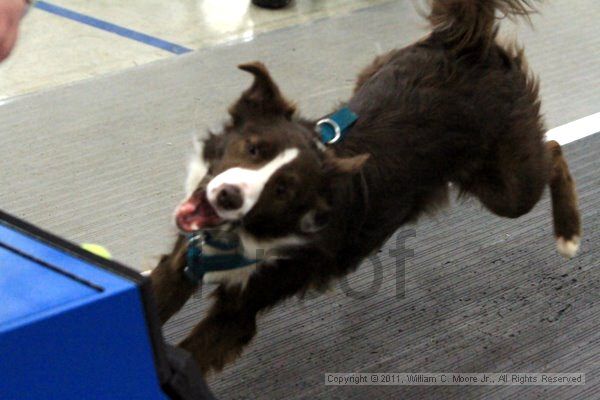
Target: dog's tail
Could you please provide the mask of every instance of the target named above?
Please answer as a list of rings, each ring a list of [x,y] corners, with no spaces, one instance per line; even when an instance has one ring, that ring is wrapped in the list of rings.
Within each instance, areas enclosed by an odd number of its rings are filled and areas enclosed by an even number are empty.
[[[535,11],[533,4],[534,0],[429,0],[431,5],[431,11],[428,18],[433,28],[433,35],[443,41],[449,50],[459,53],[465,50],[474,49],[488,48],[494,40],[497,30],[496,25],[497,13],[501,17],[511,17],[522,16],[526,18]]]

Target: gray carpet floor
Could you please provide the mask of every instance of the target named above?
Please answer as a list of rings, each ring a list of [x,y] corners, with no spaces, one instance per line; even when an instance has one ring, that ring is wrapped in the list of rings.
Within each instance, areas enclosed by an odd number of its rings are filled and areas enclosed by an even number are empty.
[[[548,200],[542,201],[530,215],[515,221],[499,220],[468,201],[402,232],[406,240],[405,274],[398,274],[387,247],[347,282],[350,287],[370,291],[362,296],[346,296],[339,288],[330,295],[282,306],[262,319],[260,334],[242,359],[211,382],[221,398],[456,398],[598,398],[598,271],[598,257],[599,135],[568,145],[567,155],[579,183],[586,233],[580,257],[566,263],[553,250]],[[350,93],[357,72],[378,53],[410,43],[428,32],[409,1],[398,1],[257,36],[253,41],[211,48],[86,81],[9,100],[0,104],[0,208],[76,242],[96,242],[106,245],[118,259],[142,271],[153,263],[143,260],[167,250],[174,233],[171,212],[181,199],[191,135],[219,122],[229,104],[251,80],[234,65],[257,59],[266,63],[285,94],[296,101],[306,116],[318,117]],[[530,66],[540,78],[544,113],[549,128],[598,112],[600,101],[600,38],[597,21],[600,14],[600,2],[593,0],[549,2],[533,20],[535,30],[520,25],[516,35],[525,46]],[[323,386],[323,373],[338,371],[533,371],[588,372],[588,385],[575,388],[530,387],[346,388]],[[202,313],[204,290],[164,331],[171,341],[180,339]],[[405,296],[398,299],[396,281],[405,275]],[[502,29],[509,34],[513,30],[508,23]]]

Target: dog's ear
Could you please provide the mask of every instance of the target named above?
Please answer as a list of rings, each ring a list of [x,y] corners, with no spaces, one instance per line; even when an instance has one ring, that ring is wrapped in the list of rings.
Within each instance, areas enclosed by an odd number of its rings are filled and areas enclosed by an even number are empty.
[[[235,124],[239,123],[252,116],[283,116],[290,120],[295,111],[295,107],[283,97],[278,87],[272,79],[266,67],[260,62],[254,62],[237,66],[242,70],[246,71],[254,75],[254,80],[251,86],[245,91],[237,102],[229,108],[229,112],[233,118]]]
[[[326,153],[326,157],[323,163],[323,171],[326,176],[330,176],[351,175],[359,172],[371,155],[367,154],[362,154],[351,157],[338,157],[328,150]]]
[[[319,198],[314,208],[305,213],[302,217],[300,221],[300,228],[302,232],[307,233],[315,233],[321,230],[326,227],[330,220],[331,209],[322,198]]]

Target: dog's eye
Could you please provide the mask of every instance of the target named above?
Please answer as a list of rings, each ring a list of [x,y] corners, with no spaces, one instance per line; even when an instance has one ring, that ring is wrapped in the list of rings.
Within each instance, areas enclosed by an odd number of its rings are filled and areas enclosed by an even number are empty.
[[[249,142],[247,145],[247,152],[250,156],[254,158],[258,157],[260,153],[259,148],[259,146],[255,143]]]

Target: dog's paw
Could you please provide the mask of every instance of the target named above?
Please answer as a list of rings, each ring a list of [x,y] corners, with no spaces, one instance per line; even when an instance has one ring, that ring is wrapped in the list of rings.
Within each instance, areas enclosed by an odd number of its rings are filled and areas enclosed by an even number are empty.
[[[568,240],[563,237],[558,237],[556,245],[557,246],[557,250],[560,254],[566,258],[571,258],[575,256],[580,246],[580,236],[574,236]]]

